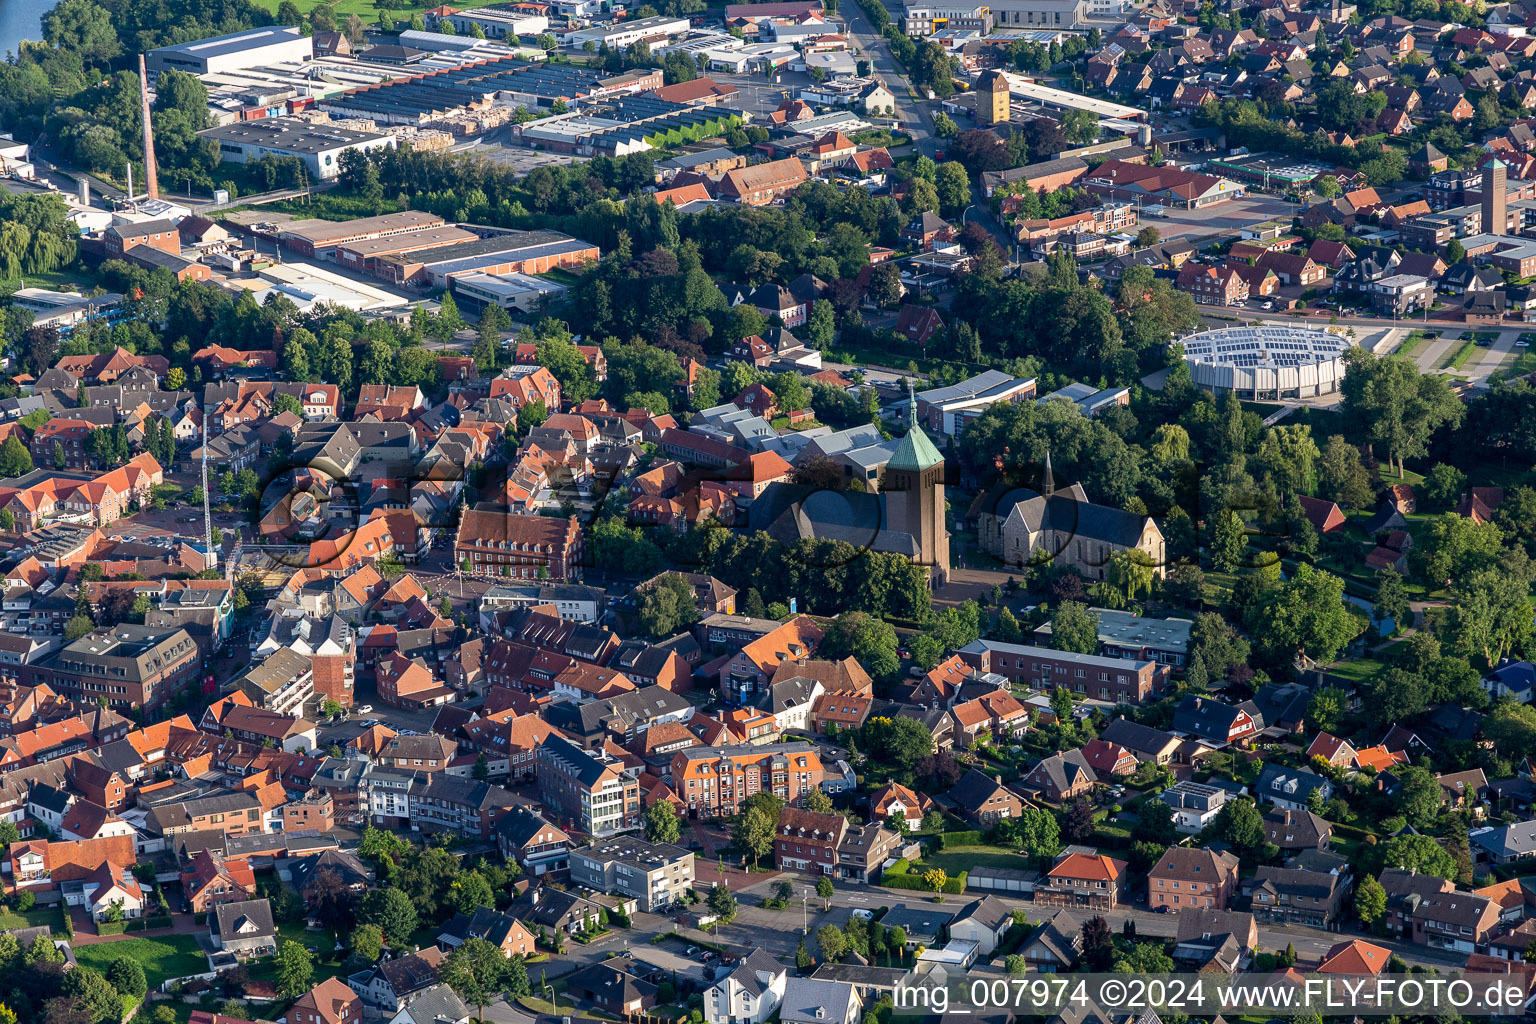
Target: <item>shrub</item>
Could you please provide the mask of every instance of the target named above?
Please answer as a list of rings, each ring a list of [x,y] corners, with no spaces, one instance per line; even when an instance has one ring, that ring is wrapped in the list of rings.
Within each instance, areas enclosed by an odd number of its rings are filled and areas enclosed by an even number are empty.
[[[941,849],[947,849],[959,846],[980,845],[983,840],[982,832],[973,830],[950,832],[941,833],[938,838]]]
[[[926,892],[933,892],[927,882],[920,876],[909,874],[897,874],[893,876],[888,869],[880,884],[886,887]],[[962,872],[957,876],[948,878],[940,891],[949,894],[964,894],[967,872]]]

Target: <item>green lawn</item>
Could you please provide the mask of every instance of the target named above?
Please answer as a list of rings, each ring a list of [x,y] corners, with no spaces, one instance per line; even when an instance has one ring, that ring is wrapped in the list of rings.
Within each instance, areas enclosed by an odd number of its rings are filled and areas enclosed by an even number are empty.
[[[335,938],[329,931],[310,931],[301,923],[278,925],[278,947],[287,941],[295,941],[305,948],[314,947],[314,981],[318,983],[332,977],[344,977],[344,963],[348,954],[346,950],[334,950]],[[251,965],[251,978],[258,980],[276,982],[276,959],[269,958]],[[421,945],[430,944],[431,940],[422,943],[418,940]]]
[[[62,930],[62,917],[59,908],[45,908],[37,907],[23,913],[19,913],[10,908],[0,908],[0,931],[7,931],[16,929],[49,925],[56,933]]]
[[[209,964],[193,935],[175,934],[153,938],[145,937],[125,938],[74,947],[76,957],[80,964],[105,973],[113,961],[126,956],[139,962],[144,969],[149,988],[154,991],[166,979],[207,972]]]
[[[951,877],[956,877],[963,871],[968,871],[975,867],[1024,868],[1028,866],[1028,858],[1007,848],[987,845],[953,847],[927,855],[919,865],[914,865],[911,870],[912,875],[919,875],[926,870],[937,867]]]

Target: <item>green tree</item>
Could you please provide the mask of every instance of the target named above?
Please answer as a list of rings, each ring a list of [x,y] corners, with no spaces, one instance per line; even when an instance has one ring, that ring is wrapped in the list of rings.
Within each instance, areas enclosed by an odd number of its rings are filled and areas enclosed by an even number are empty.
[[[861,732],[861,748],[871,760],[905,777],[910,778],[919,760],[933,753],[934,745],[932,733],[915,719],[901,717],[893,718],[881,716],[869,720]]]
[[[1376,593],[1374,605],[1375,618],[1379,621],[1391,620],[1399,630],[1413,625],[1413,616],[1409,596],[1401,575],[1392,567],[1384,567],[1376,572]]]
[[[1082,654],[1096,654],[1099,649],[1099,617],[1097,613],[1088,611],[1084,605],[1071,601],[1064,601],[1057,605],[1051,620],[1051,644],[1053,648],[1066,652]]]
[[[813,303],[807,319],[806,330],[806,338],[816,350],[825,351],[832,346],[835,335],[835,324],[832,304],[827,301],[818,301]]]
[[[1374,875],[1366,875],[1356,887],[1354,898],[1357,917],[1365,926],[1373,928],[1383,919],[1386,909],[1387,898],[1384,888]]]
[[[736,914],[738,905],[735,897],[724,882],[717,882],[710,890],[708,897],[708,905],[712,912],[721,920],[729,919]]]
[[[508,973],[509,965],[506,957],[498,946],[479,938],[469,938],[450,953],[442,965],[441,978],[464,1002],[477,1008],[479,1017],[483,1019],[485,1006],[495,997]]]
[[[900,667],[895,630],[890,624],[861,611],[849,611],[841,614],[826,627],[820,646],[821,656],[835,660],[853,656],[874,678],[884,680],[892,679],[899,674]]]
[[[1236,512],[1229,508],[1216,513],[1212,527],[1212,540],[1210,546],[1211,565],[1216,571],[1231,573],[1239,567],[1246,544],[1246,537],[1243,522]]]
[[[1240,853],[1251,854],[1261,849],[1266,841],[1262,818],[1257,808],[1251,801],[1244,799],[1234,799],[1226,802],[1215,820],[1216,833]]]
[[[1268,590],[1261,596],[1249,622],[1250,630],[1263,647],[1276,654],[1299,654],[1320,663],[1330,663],[1360,631],[1359,624],[1345,602],[1342,578],[1302,563],[1289,580]]]
[[[839,961],[848,952],[848,943],[845,933],[835,925],[828,924],[820,927],[816,933],[816,938],[822,962],[830,963]]]
[[[461,873],[450,887],[448,902],[458,912],[468,915],[473,914],[476,908],[494,905],[494,895],[488,882],[478,871],[470,870]]]
[[[1406,834],[1395,837],[1386,843],[1383,853],[1383,867],[1409,870],[1453,881],[1457,873],[1455,859],[1433,837],[1425,835]]]
[[[655,843],[677,843],[681,836],[681,821],[674,806],[670,802],[662,800],[654,803],[646,812],[644,822],[644,831],[647,841]]]
[[[772,851],[777,825],[777,813],[759,804],[747,807],[737,816],[733,829],[733,838],[738,846],[747,851],[755,868],[760,858],[768,856]]]
[[[120,995],[142,998],[147,990],[147,982],[143,966],[131,957],[123,956],[112,961],[107,972],[107,979]]]
[[[30,453],[18,437],[13,434],[0,445],[0,477],[18,477],[30,472],[35,467]]]
[[[824,906],[829,906],[834,894],[834,888],[831,879],[824,875],[818,879],[816,886],[816,892],[818,897],[823,900]]]
[[[122,1019],[123,1005],[121,996],[110,982],[101,974],[86,967],[77,967],[64,974],[62,988],[64,995],[75,999],[83,1013],[83,1021],[87,1024],[116,1024]]]
[[[416,928],[418,919],[416,905],[406,893],[397,888],[390,888],[369,890],[361,899],[357,916],[360,923],[377,925],[389,943],[397,945],[407,941]]]
[[[314,957],[301,943],[289,940],[282,942],[275,959],[277,974],[276,989],[283,998],[295,999],[309,990],[314,985]]]
[[[638,591],[636,601],[636,612],[645,633],[654,638],[670,637],[696,622],[699,616],[697,601],[692,585],[679,573],[666,573]]]
[[[43,37],[51,47],[78,55],[81,60],[92,63],[105,64],[120,54],[122,49],[112,15],[109,11],[91,0],[64,0],[42,16]]]
[[[348,944],[353,954],[363,961],[370,963],[376,963],[382,955],[384,943],[384,936],[379,926],[372,924],[359,924],[351,932],[348,939]]]
[[[1150,555],[1136,547],[1117,551],[1110,559],[1108,573],[1110,582],[1121,590],[1127,601],[1135,601],[1138,595],[1144,592],[1150,596],[1156,577],[1156,568]]]
[[[1430,438],[1440,427],[1457,425],[1464,414],[1464,406],[1452,391],[1444,375],[1421,373],[1412,361],[1399,356],[1378,357],[1367,349],[1356,346],[1345,352],[1346,371],[1341,386],[1346,414],[1360,424],[1368,438],[1387,447],[1389,464],[1395,458],[1399,477],[1403,475],[1403,459],[1426,455]]]
[[[798,970],[803,974],[811,970],[814,965],[814,961],[808,950],[803,936],[801,936],[796,951],[796,965]]]

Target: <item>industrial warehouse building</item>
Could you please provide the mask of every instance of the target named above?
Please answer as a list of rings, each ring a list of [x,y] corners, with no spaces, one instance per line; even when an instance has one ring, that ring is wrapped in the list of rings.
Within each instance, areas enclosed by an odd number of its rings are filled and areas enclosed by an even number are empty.
[[[1343,354],[1354,344],[1347,339],[1325,330],[1278,325],[1260,325],[1206,331],[1182,339],[1184,357],[1196,385],[1220,393],[1232,390],[1244,398],[1308,398],[1337,391],[1344,374]]]
[[[540,230],[506,232],[468,242],[415,252],[377,257],[373,262],[373,274],[393,285],[442,288],[458,275],[478,272],[489,275],[523,274],[538,275],[556,268],[573,269],[602,258],[598,246],[555,231]]]
[[[284,26],[270,26],[151,50],[145,55],[147,71],[154,73],[173,69],[201,76],[213,73],[232,72],[279,63],[310,60],[313,56],[313,41],[297,28]]]
[[[458,34],[471,34],[471,26],[478,27],[488,39],[499,39],[536,36],[549,30],[549,21],[546,16],[507,6],[493,6],[470,10],[455,10],[437,15],[435,24],[450,23]]]
[[[580,49],[588,41],[596,45],[622,49],[639,42],[684,34],[692,28],[688,17],[674,18],[659,16],[632,21],[628,20],[611,25],[594,26],[571,33],[572,45]]]
[[[424,211],[406,210],[399,212],[345,221],[331,221],[314,219],[289,222],[282,225],[277,237],[281,244],[308,256],[326,256],[339,246],[370,239],[387,237],[439,227],[444,224],[442,218]]]
[[[336,178],[340,169],[340,155],[347,150],[367,151],[395,147],[396,139],[392,136],[341,128],[323,124],[318,125],[294,118],[275,117],[249,121],[239,121],[200,131],[199,136],[217,143],[222,162],[250,163],[267,156],[296,157],[303,162],[312,178],[318,180]]]

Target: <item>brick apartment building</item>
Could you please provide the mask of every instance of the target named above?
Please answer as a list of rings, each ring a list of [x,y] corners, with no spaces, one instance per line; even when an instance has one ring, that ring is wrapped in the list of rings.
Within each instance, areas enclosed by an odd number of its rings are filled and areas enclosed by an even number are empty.
[[[793,802],[822,784],[824,770],[817,752],[807,743],[686,749],[674,753],[670,766],[673,790],[686,805],[690,818],[723,818],[739,813],[747,797],[759,791],[769,791],[787,803]]]
[[[562,582],[579,578],[582,548],[580,527],[575,517],[565,520],[542,516],[475,510],[465,510],[455,541],[455,557],[461,564],[468,562],[471,572],[525,579],[544,579]]]
[[[542,802],[558,820],[556,824],[577,829],[593,836],[604,836],[640,825],[640,793],[638,779],[626,770],[622,762],[597,752],[587,751],[556,735],[551,735],[538,747],[536,772]]]
[[[112,708],[156,708],[197,678],[203,663],[196,643],[184,629],[168,631],[124,622],[107,630],[98,630],[78,638],[55,654],[22,669],[22,683],[27,686],[47,685],[60,694],[79,700],[93,701],[104,697]]]
[[[1163,693],[1167,687],[1171,670],[1157,662],[1083,655],[1040,647],[979,640],[961,650],[958,655],[975,670],[1003,675],[1015,684],[1023,682],[1037,689],[1065,688],[1077,694],[1116,702],[1139,703]]]

